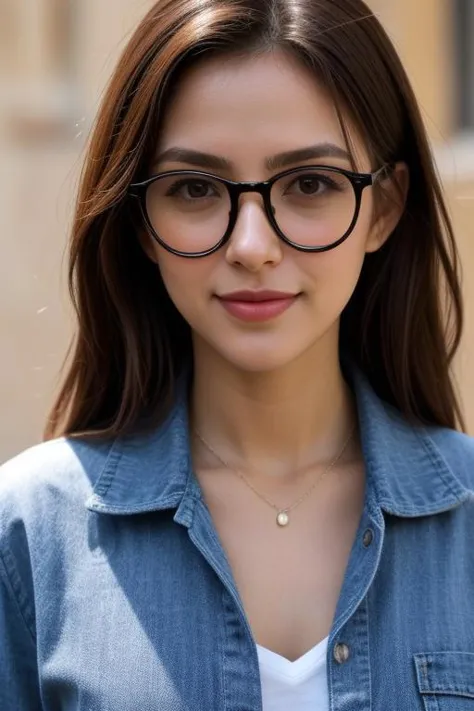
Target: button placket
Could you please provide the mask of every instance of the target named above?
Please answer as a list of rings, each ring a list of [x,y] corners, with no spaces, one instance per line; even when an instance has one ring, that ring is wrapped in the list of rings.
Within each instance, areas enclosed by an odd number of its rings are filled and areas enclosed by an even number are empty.
[[[333,643],[328,671],[331,711],[371,711],[371,684],[368,624],[368,592],[376,573],[384,538],[384,520],[380,513],[380,526],[376,516],[372,517],[364,510],[346,572],[333,627]]]

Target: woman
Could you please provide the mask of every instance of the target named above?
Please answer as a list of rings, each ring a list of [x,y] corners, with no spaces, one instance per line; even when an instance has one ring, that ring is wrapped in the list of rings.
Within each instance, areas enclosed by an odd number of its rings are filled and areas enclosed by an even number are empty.
[[[0,698],[2,711],[40,709],[203,711],[363,710],[474,710],[474,503],[474,446],[465,434],[449,368],[460,338],[462,309],[454,240],[417,106],[399,59],[376,18],[360,0],[161,0],[151,9],[126,48],[99,113],[84,170],[71,241],[70,280],[79,323],[73,354],[43,442],[5,465],[0,476]]]

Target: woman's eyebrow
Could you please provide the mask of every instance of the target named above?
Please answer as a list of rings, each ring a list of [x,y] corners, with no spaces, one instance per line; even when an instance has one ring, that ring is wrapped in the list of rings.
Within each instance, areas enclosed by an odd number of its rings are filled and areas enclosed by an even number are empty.
[[[272,157],[266,159],[266,166],[270,171],[279,170],[293,164],[314,159],[319,160],[323,158],[338,158],[346,160],[350,160],[350,155],[346,150],[335,144],[329,143],[323,143],[278,154]]]
[[[265,166],[270,171],[278,170],[299,162],[314,159],[318,160],[322,158],[338,158],[350,161],[350,155],[346,150],[332,143],[322,143],[281,153],[265,159]],[[154,165],[156,167],[165,162],[177,162],[211,170],[231,170],[235,167],[232,162],[224,157],[195,150],[179,147],[170,147],[157,156]]]

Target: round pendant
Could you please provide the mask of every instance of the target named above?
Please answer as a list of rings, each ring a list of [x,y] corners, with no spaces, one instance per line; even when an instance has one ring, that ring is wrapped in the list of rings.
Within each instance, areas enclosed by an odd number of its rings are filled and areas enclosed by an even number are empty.
[[[287,513],[283,511],[279,513],[278,514],[276,520],[278,525],[281,527],[284,527],[288,525],[289,521],[289,517]]]

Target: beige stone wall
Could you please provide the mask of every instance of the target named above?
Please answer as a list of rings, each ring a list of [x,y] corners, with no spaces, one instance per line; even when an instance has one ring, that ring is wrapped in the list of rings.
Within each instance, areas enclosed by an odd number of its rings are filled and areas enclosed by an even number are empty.
[[[0,265],[0,461],[40,439],[43,420],[57,382],[57,374],[70,334],[70,320],[65,289],[64,251],[73,198],[84,147],[84,139],[102,91],[123,44],[134,25],[151,4],[151,0],[15,0],[0,0],[0,211],[1,258]],[[457,369],[470,429],[474,433],[474,374],[469,368],[474,348],[474,290],[468,279],[474,265],[474,141],[467,137],[463,144],[454,140],[453,117],[452,51],[450,45],[450,0],[371,0],[371,8],[379,14],[402,55],[417,92],[445,181],[463,262],[467,303],[466,333]],[[66,7],[70,7],[71,17],[67,18]]]

